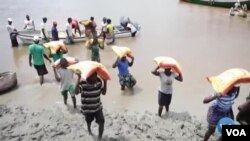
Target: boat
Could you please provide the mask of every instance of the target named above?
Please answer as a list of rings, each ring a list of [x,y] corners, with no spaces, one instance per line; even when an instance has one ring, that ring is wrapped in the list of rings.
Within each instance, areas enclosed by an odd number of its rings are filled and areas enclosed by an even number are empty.
[[[247,12],[243,10],[234,10],[232,7],[229,12],[230,16],[237,16],[245,18],[247,17]]]
[[[40,36],[41,36],[41,31],[37,30],[33,31],[23,30],[18,32],[17,36],[23,43],[24,44],[31,44],[35,41],[33,41],[33,37],[36,36],[40,37],[41,40],[40,41],[41,45],[43,43],[45,43]],[[130,31],[126,29],[122,26],[120,25],[114,26],[115,27],[114,34],[115,32],[115,37],[118,38],[126,37],[130,37],[131,35]],[[86,31],[82,30],[82,36],[79,36],[78,32],[73,39],[75,43],[82,42],[86,41],[85,32]],[[64,41],[66,44],[66,32],[64,31],[59,31],[59,39]],[[138,29],[136,30],[140,31],[141,27],[138,23],[134,23],[134,26]],[[97,29],[97,33],[99,36],[101,32],[100,28],[98,31]],[[51,31],[48,31],[49,33],[50,40],[52,40],[51,35]]]
[[[239,0],[183,0],[181,1],[185,1],[187,2],[199,4],[206,5],[214,6],[219,7],[223,7],[230,8],[234,6],[234,4]],[[250,5],[250,0],[240,0],[240,4],[242,5],[246,4],[248,8]]]
[[[2,72],[4,73],[0,73],[0,94],[2,94],[10,90],[11,90],[17,86],[17,77],[15,72]]]

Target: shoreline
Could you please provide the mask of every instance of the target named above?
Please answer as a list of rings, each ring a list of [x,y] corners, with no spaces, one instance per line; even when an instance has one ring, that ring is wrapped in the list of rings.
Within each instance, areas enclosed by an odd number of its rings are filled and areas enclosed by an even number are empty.
[[[49,140],[71,140],[75,141],[80,140],[97,140],[98,126],[95,122],[92,122],[92,129],[94,136],[88,135],[87,128],[84,117],[80,112],[80,108],[74,109],[70,106],[66,106],[63,104],[58,104],[52,109],[43,109],[36,111],[32,111],[29,107],[23,106],[14,106],[10,108],[8,105],[0,105],[0,128],[1,126],[0,140],[5,141],[28,140],[46,141]],[[207,128],[205,124],[191,117],[188,112],[182,113],[169,112],[168,114],[163,114],[162,118],[158,117],[157,115],[147,111],[141,113],[137,112],[129,112],[128,110],[124,110],[118,113],[116,112],[110,112],[104,109],[105,127],[103,137],[103,141],[117,141],[144,140],[142,141],[151,140],[157,141],[168,140],[176,140],[180,141],[189,140],[195,141],[202,140],[203,137]],[[215,140],[216,136],[212,136],[211,140]]]

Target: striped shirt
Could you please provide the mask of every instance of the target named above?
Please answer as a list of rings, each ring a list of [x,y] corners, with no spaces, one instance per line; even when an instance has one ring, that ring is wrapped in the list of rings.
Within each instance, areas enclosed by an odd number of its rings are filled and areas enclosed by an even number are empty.
[[[102,104],[100,98],[100,97],[102,90],[102,82],[99,78],[98,81],[98,82],[94,84],[90,84],[85,81],[80,83],[79,85],[81,96],[81,101],[82,105],[81,107],[81,111],[83,114],[94,113],[101,109],[102,109]]]
[[[237,95],[237,91],[234,91],[229,94],[224,95],[226,96],[222,96],[217,98],[215,103],[214,104],[218,106],[221,110],[226,111],[230,110],[231,109],[233,104],[234,104],[234,100],[236,99]]]

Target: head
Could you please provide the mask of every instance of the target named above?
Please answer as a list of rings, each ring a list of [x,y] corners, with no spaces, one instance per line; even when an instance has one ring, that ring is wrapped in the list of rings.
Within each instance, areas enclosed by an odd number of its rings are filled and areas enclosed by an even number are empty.
[[[42,18],[42,19],[45,24],[47,22],[47,18],[45,17]]]
[[[69,17],[68,19],[68,23],[71,23],[72,22],[72,18]]]
[[[55,21],[53,21],[53,27],[57,27],[57,22]]]
[[[60,60],[61,68],[67,69],[65,68],[67,68],[69,63],[68,62],[65,58],[61,58]]]
[[[94,21],[94,17],[90,17],[90,20],[93,21]]]
[[[111,24],[111,19],[107,19],[107,23],[110,24]]]
[[[240,87],[239,86],[235,86],[226,94],[230,96],[231,96],[236,92],[238,91]]]
[[[121,59],[121,61],[126,61],[127,57],[126,59],[126,56],[123,56]]]
[[[171,73],[171,68],[165,68],[164,70],[165,74],[170,75]]]
[[[29,20],[30,20],[30,19],[29,15],[26,15],[26,19]]]
[[[106,23],[107,21],[106,17],[103,17],[103,22]]]
[[[8,24],[11,25],[12,23],[13,22],[11,18],[8,18]]]
[[[94,37],[92,45],[93,44],[94,45],[98,44],[98,40],[99,39],[95,38]]]
[[[34,36],[33,39],[34,43],[37,44],[39,43],[39,37],[38,36]]]
[[[94,72],[92,75],[87,78],[87,82],[93,83],[97,82],[98,78],[97,76],[97,72]]]

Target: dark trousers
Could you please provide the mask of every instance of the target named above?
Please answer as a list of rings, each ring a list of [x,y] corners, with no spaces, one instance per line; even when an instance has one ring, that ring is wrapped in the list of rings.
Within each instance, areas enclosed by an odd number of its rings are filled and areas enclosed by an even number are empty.
[[[10,38],[12,46],[13,47],[17,47],[18,46],[18,42],[16,36],[17,38],[17,34],[15,33],[10,33]]]

